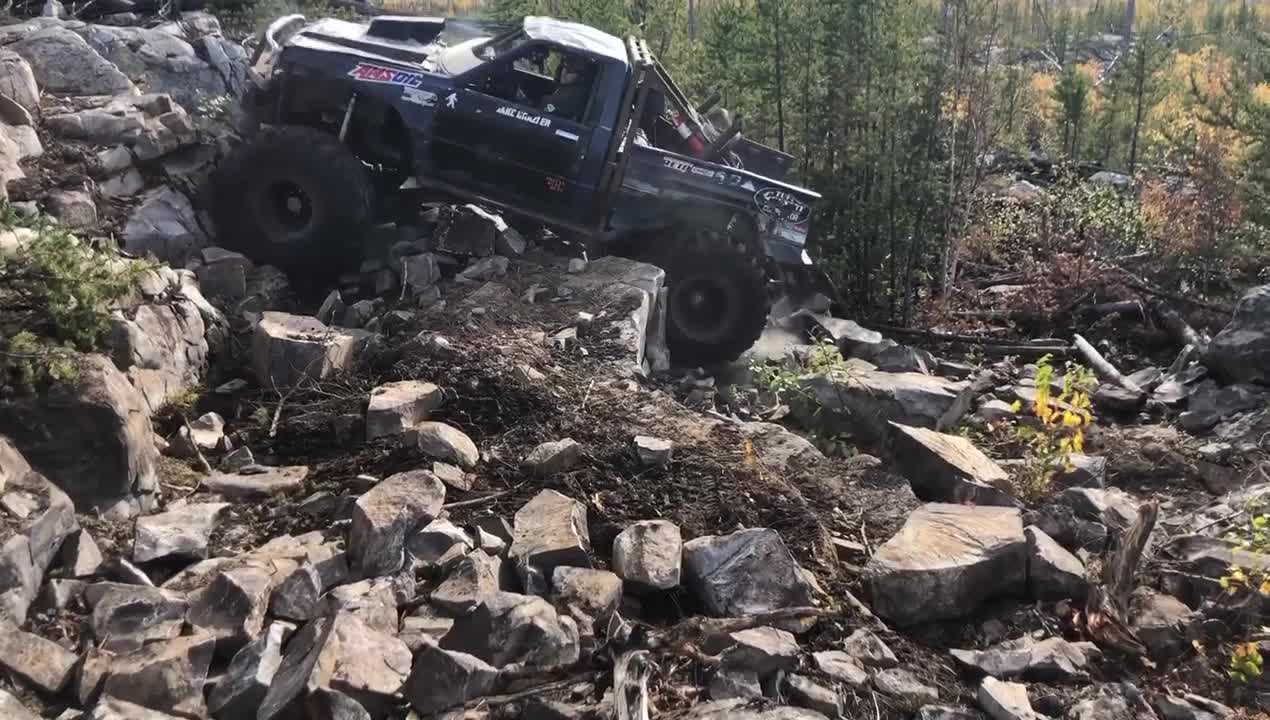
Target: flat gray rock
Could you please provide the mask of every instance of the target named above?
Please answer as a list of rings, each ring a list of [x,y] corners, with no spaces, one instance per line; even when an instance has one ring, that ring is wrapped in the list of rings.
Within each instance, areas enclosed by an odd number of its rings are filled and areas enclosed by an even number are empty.
[[[680,529],[674,523],[664,520],[652,520],[633,523],[619,534],[614,542],[612,556],[613,571],[624,580],[637,586],[663,590],[674,588],[680,584],[683,544]]]
[[[358,499],[354,507],[348,550],[350,566],[366,575],[382,575],[396,572],[403,564],[406,539],[411,532],[430,523],[440,511],[445,498],[445,486],[428,470],[416,470],[397,474],[385,479]]]
[[[737,617],[796,607],[809,606],[811,602],[811,590],[799,567],[778,533],[769,529],[746,529],[723,536],[703,536],[683,544],[683,583],[695,592],[711,615],[722,617]]]
[[[137,520],[133,549],[133,561],[146,562],[172,556],[205,560],[208,552],[207,548],[211,533],[218,523],[220,514],[230,505],[226,503],[197,503],[186,505],[157,514],[142,517]]]

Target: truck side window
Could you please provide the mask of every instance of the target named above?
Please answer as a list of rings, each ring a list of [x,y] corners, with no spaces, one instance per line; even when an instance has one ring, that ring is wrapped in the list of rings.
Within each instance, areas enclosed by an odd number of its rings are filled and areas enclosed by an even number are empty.
[[[540,101],[540,108],[549,114],[576,122],[582,122],[592,97],[594,84],[598,73],[598,65],[594,60],[577,53],[561,53],[559,59],[554,62],[548,60],[548,67],[553,67],[555,80],[554,89]]]

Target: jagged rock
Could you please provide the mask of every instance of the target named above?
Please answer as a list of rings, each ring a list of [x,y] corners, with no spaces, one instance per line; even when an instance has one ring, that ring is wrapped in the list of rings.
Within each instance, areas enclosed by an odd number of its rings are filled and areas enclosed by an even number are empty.
[[[0,405],[0,434],[7,436],[33,467],[57,485],[82,512],[139,494],[151,494],[158,486],[157,474],[158,452],[144,398],[109,360],[99,355],[82,356],[76,381],[57,385],[34,397],[8,400]]]
[[[550,668],[571,664],[579,657],[579,632],[576,623],[569,617],[561,616],[542,598],[500,591],[489,598],[473,612],[455,619],[453,627],[440,642],[441,648],[473,655],[498,668],[514,663],[524,663],[527,667]]]
[[[898,660],[890,648],[869,630],[860,628],[843,641],[843,650],[849,655],[865,666],[885,669],[899,666]]]
[[[1130,494],[1116,488],[1069,488],[1056,495],[1056,501],[1071,508],[1079,518],[1125,529],[1127,529],[1137,518],[1139,504]]]
[[[1203,361],[1213,372],[1229,382],[1250,382],[1270,384],[1270,284],[1249,289],[1241,299],[1230,322],[1210,343]]]
[[[161,513],[137,519],[132,558],[136,562],[145,562],[171,556],[201,559],[207,558],[207,548],[211,533],[218,523],[220,514],[230,505],[226,503],[199,503],[186,505]]]
[[[77,28],[77,32],[103,57],[109,60],[134,82],[153,93],[168,93],[190,111],[198,109],[201,102],[227,94],[228,88],[221,72],[198,56],[194,48],[177,33],[170,32],[162,28],[115,27],[93,24]],[[241,64],[245,66],[247,58],[241,57]]]
[[[195,720],[206,717],[207,713],[203,693],[203,686],[213,654],[214,640],[208,636],[187,636],[148,644],[132,652],[110,658],[101,689],[102,694],[152,709]]]
[[[977,415],[984,421],[990,423],[997,422],[1016,417],[1017,414],[1010,403],[997,399],[993,399],[988,401],[981,403],[976,410]]]
[[[605,256],[587,264],[585,272],[568,276],[561,289],[573,293],[592,293],[594,306],[636,306],[629,315],[614,322],[620,344],[631,353],[630,359],[635,365],[642,366],[648,354],[654,356],[664,348],[664,337],[659,336],[656,320],[658,313],[658,298],[665,284],[665,272],[656,266],[611,256]]]
[[[450,550],[457,545],[470,549],[474,546],[474,542],[467,532],[446,518],[438,518],[407,538],[406,549],[415,561],[416,567],[428,571],[438,569],[441,558],[445,557]]]
[[[554,569],[551,578],[552,599],[558,606],[567,609],[580,623],[584,617],[594,624],[606,624],[618,608],[622,594],[622,580],[611,572],[582,568],[559,566]]]
[[[557,441],[544,443],[537,446],[524,460],[524,466],[540,477],[545,477],[561,473],[571,469],[581,460],[582,445],[569,438]]]
[[[842,651],[821,651],[813,654],[813,660],[817,669],[834,680],[855,689],[864,689],[869,683],[870,677],[868,671],[853,657]]]
[[[399,628],[398,608],[402,599],[399,590],[408,589],[413,596],[413,578],[403,574],[395,576],[371,579],[336,587],[327,595],[321,612],[328,615],[338,611],[344,611],[354,616],[367,626],[387,635],[396,635]],[[404,588],[408,581],[410,588]]]
[[[53,578],[46,581],[44,588],[40,597],[40,602],[44,608],[55,610],[71,610],[81,603],[88,583],[82,580],[64,579]]]
[[[1107,461],[1106,457],[1086,455],[1082,453],[1073,453],[1068,456],[1069,467],[1063,469],[1056,475],[1055,480],[1065,486],[1090,487],[1101,488],[1105,487],[1105,481]]]
[[[445,487],[430,471],[416,470],[390,476],[363,495],[356,501],[349,537],[349,551],[350,565],[365,575],[381,575],[395,572],[402,567],[406,537],[415,529],[427,525],[438,515],[445,498]]]
[[[479,452],[475,444],[465,433],[450,425],[440,422],[425,421],[417,424],[413,432],[413,442],[423,454],[438,460],[455,464],[464,469],[470,470],[474,468],[479,460]]]
[[[993,720],[1039,720],[1039,716],[1032,708],[1026,686],[1021,684],[1001,681],[993,677],[985,677],[979,687],[977,697],[978,703]]]
[[[133,650],[148,642],[173,638],[181,634],[188,606],[186,601],[175,593],[151,587],[114,583],[100,583],[88,586],[84,596],[92,609],[91,624],[93,635],[102,649],[117,652]]]
[[[473,485],[474,477],[455,465],[438,461],[433,463],[432,468],[433,473],[449,488],[465,492],[470,491]]]
[[[1130,626],[1154,658],[1171,658],[1185,651],[1188,646],[1186,629],[1196,615],[1182,602],[1171,596],[1162,594],[1145,587],[1136,588],[1130,599]]]
[[[591,548],[585,506],[549,488],[540,492],[516,513],[514,522],[515,532],[509,555],[521,565],[533,566],[547,578],[560,565],[590,567],[589,552]]]
[[[685,584],[694,591],[710,614],[722,617],[736,617],[810,605],[811,589],[799,567],[778,533],[769,529],[746,529],[724,536],[703,536],[683,544],[683,574]]]
[[[677,720],[826,720],[826,716],[813,710],[783,706],[772,706],[756,705],[751,698],[739,698],[698,704],[684,714],[679,716]]]
[[[1114,684],[1108,683],[1085,688],[1076,697],[1064,716],[1065,720],[1157,720],[1157,716],[1152,710],[1139,690],[1129,683]]]
[[[412,653],[416,653],[426,644],[439,642],[452,628],[455,621],[451,618],[432,615],[423,616],[414,615],[402,618],[399,637],[410,649]],[[430,610],[430,606],[420,606],[419,610]]]
[[[265,625],[265,616],[275,578],[269,571],[256,567],[244,567],[227,570],[217,575],[210,585],[192,596],[186,622],[197,632],[215,637],[219,653],[229,655],[236,652],[260,634]]]
[[[131,214],[122,234],[125,248],[136,255],[152,255],[159,260],[180,268],[208,243],[207,237],[188,198],[184,195],[170,188],[164,187],[151,191],[142,197],[141,203]]]
[[[913,720],[985,720],[984,715],[977,711],[966,708],[958,707],[928,705],[920,708]]]
[[[87,714],[83,716],[83,720],[178,720],[176,716],[161,712],[119,699],[107,696],[100,699],[97,703]]]
[[[1145,393],[1132,391],[1118,385],[1102,384],[1095,391],[1092,398],[1094,405],[1100,409],[1111,413],[1128,414],[1134,413],[1141,409],[1145,402],[1147,397]]]
[[[247,275],[255,267],[251,260],[242,254],[216,247],[209,247],[202,250],[201,255],[203,263],[196,271],[201,288],[206,296],[233,302],[247,295]]]
[[[81,230],[92,228],[97,223],[97,213],[96,206],[91,196],[87,192],[80,190],[64,190],[51,193],[46,200],[49,213],[55,217],[65,226],[73,230]]]
[[[670,521],[663,520],[638,521],[621,532],[614,541],[612,555],[612,570],[624,580],[637,586],[661,590],[667,590],[678,586],[680,582],[683,545],[680,528]]]
[[[762,697],[763,693],[757,673],[748,670],[720,667],[712,674],[708,688],[709,696],[712,700],[718,701],[742,698],[755,698]]]
[[[1029,545],[1028,582],[1032,595],[1039,599],[1083,599],[1088,585],[1084,567],[1080,560],[1065,549],[1037,526],[1029,526],[1023,529]]]
[[[775,423],[757,422],[749,422],[736,425],[736,429],[753,447],[757,461],[772,472],[786,473],[792,468],[816,462],[824,459],[824,455],[808,440]]]
[[[973,395],[967,383],[916,373],[889,373],[878,370],[868,362],[849,360],[845,369],[828,374],[809,375],[800,379],[800,386],[808,399],[793,403],[794,414],[808,426],[831,432],[852,432],[869,441],[883,441],[891,431],[888,423],[895,422],[910,426],[940,429],[951,427],[969,410]]]
[[[473,263],[456,276],[456,281],[462,283],[486,281],[506,274],[509,263],[508,258],[501,256],[493,256],[484,258]]]
[[[38,113],[40,109],[39,95],[40,91],[35,75],[30,64],[18,54],[8,49],[0,49],[0,93],[8,97],[31,113]]]
[[[673,443],[668,440],[648,436],[636,435],[633,441],[637,458],[644,467],[665,467],[669,465],[673,456]]]
[[[1001,678],[1024,678],[1034,680],[1060,680],[1083,679],[1088,677],[1087,669],[1090,661],[1100,656],[1097,646],[1087,642],[1071,643],[1056,637],[1038,641],[1026,636],[1017,639],[1004,642],[983,651],[954,649],[950,652],[959,662],[983,674]]]
[[[270,599],[269,612],[278,617],[299,621],[309,620],[316,616],[320,609],[320,597],[327,586],[316,566],[307,563],[297,568],[280,581],[273,590]]]
[[[113,64],[102,57],[79,36],[70,30],[56,26],[47,26],[19,38],[7,47],[29,62],[38,85],[44,92],[59,95],[112,95],[133,91],[133,84]]]
[[[0,629],[0,666],[42,691],[51,695],[59,694],[70,680],[78,662],[77,655],[42,637],[10,627]]]
[[[896,460],[917,496],[925,501],[963,503],[986,505],[1015,506],[1019,503],[1001,488],[1008,487],[1009,475],[966,438],[936,432],[923,428],[891,423]]]
[[[805,310],[800,310],[792,317],[803,317],[813,322],[831,338],[844,357],[854,357],[869,360],[886,347],[886,342],[881,333],[866,329],[855,322]]]
[[[499,576],[501,561],[484,553],[472,553],[460,559],[444,582],[431,594],[430,599],[433,604],[455,613],[470,613],[499,591]]]
[[[865,584],[871,594],[874,612],[902,625],[964,616],[974,612],[987,598],[1022,594],[1026,582],[1027,548],[1019,510],[1012,508],[927,504],[913,513],[899,532],[878,550],[865,568]]]
[[[939,702],[938,690],[919,681],[910,671],[898,667],[877,672],[872,679],[874,687],[880,692],[914,706],[929,703]]]
[[[284,659],[257,716],[265,720],[276,716],[276,708],[281,708],[305,694],[327,689],[349,696],[374,717],[385,717],[395,704],[395,697],[411,671],[411,655],[405,644],[395,637],[376,630],[349,612],[339,612],[332,618],[320,618],[311,622],[287,646]]]
[[[400,261],[402,284],[409,289],[412,296],[417,296],[435,285],[441,278],[441,271],[435,255],[427,253],[402,257]]]
[[[498,673],[496,669],[479,658],[461,652],[444,650],[431,641],[425,641],[415,657],[414,666],[404,688],[404,694],[414,709],[424,715],[437,713],[492,692]]]
[[[203,480],[203,486],[209,491],[228,499],[262,499],[289,492],[301,488],[309,474],[309,467],[303,466],[265,467],[257,465],[250,465],[240,469],[239,473],[214,472]]]
[[[275,622],[269,626],[266,632],[253,640],[234,655],[224,675],[213,689],[208,698],[208,707],[212,717],[218,720],[234,720],[254,717],[268,690],[281,663],[283,642],[291,630],[284,624]]]
[[[220,468],[224,471],[230,473],[236,473],[245,469],[256,465],[256,461],[254,455],[249,447],[244,446],[230,452],[220,461]]]
[[[1215,701],[1193,694],[1187,694],[1181,697],[1170,695],[1157,695],[1153,704],[1163,720],[1222,720],[1234,716],[1234,711],[1230,708]]]
[[[822,713],[829,717],[836,717],[840,715],[841,705],[837,692],[808,677],[796,674],[790,674],[785,677],[784,688],[791,703],[797,706],[817,711]]]
[[[340,320],[339,325],[344,328],[355,329],[366,329],[370,330],[369,326],[375,318],[376,310],[376,303],[368,298],[354,302],[346,308]]]
[[[872,356],[869,361],[876,365],[878,369],[887,372],[900,372],[917,373],[930,375],[937,364],[934,358],[929,352],[903,345],[893,345],[883,348]]]
[[[320,381],[333,373],[352,369],[357,363],[369,337],[367,333],[349,329],[330,328],[313,318],[277,312],[264,312],[253,333],[252,344],[253,367],[257,380],[262,387],[274,389],[290,388],[304,381]]]
[[[752,671],[763,677],[779,670],[792,671],[798,666],[799,646],[793,635],[786,631],[771,627],[757,627],[707,638],[705,648],[708,653],[721,654],[724,667]]]
[[[1038,527],[1067,550],[1074,552],[1082,549],[1093,552],[1100,552],[1108,541],[1108,529],[1103,523],[1078,517],[1070,505],[1048,504],[1036,510],[1025,513],[1024,518],[1025,524]]]
[[[206,372],[211,348],[208,339],[209,327],[194,301],[181,295],[158,302],[141,305],[127,314],[118,313],[111,319],[111,330],[107,342],[118,367],[125,368],[130,382],[140,391],[151,411],[156,412],[178,393],[199,386]],[[204,416],[192,423],[201,439],[212,437],[211,443],[200,446],[210,450],[223,433],[223,422],[216,416],[219,425],[205,425],[211,418]],[[175,284],[160,280],[164,295]],[[193,457],[193,449],[176,448]],[[188,431],[182,426],[180,433],[183,438]]]
[[[434,384],[420,381],[401,381],[380,386],[371,391],[366,417],[366,440],[373,440],[379,437],[401,434],[411,429],[419,422],[427,419],[428,415],[440,407],[443,400],[442,391]]]
[[[74,507],[67,495],[28,465],[26,460],[6,438],[0,436],[0,459],[5,467],[0,473],[0,482],[12,493],[22,493],[32,504],[25,517],[14,521],[0,522],[0,624],[7,620],[18,626],[25,622],[29,608],[37,596],[45,575],[64,540],[78,529]]]

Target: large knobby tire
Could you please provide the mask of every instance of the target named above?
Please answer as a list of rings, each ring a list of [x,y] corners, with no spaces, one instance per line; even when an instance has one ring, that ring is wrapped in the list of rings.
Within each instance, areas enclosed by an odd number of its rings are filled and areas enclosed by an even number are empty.
[[[770,308],[766,275],[761,267],[750,258],[739,254],[684,251],[669,258],[665,265],[668,286],[667,339],[673,365],[684,367],[705,367],[729,363],[749,349],[760,336],[765,326]]]
[[[282,126],[266,128],[249,142],[236,148],[212,174],[212,217],[219,245],[245,254],[258,263],[275,265],[290,273],[293,283],[315,281],[335,273],[370,229],[375,188],[368,170],[336,136],[309,127]]]

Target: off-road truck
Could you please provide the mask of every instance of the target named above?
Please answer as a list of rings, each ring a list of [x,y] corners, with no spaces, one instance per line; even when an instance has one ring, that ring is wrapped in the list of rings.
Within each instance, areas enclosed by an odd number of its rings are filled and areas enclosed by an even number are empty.
[[[456,38],[442,18],[379,16],[361,24],[328,18],[310,24],[300,15],[276,20],[263,35],[251,68],[252,82],[242,106],[261,128],[219,165],[211,182],[212,215],[221,243],[296,272],[316,272],[344,247],[363,237],[379,195],[420,189],[495,207],[588,240],[601,251],[656,263],[668,272],[667,334],[675,365],[707,365],[736,359],[760,335],[769,310],[772,286],[782,281],[804,287],[811,263],[804,249],[817,193],[782,182],[794,158],[740,136],[740,122],[710,101],[695,107],[638,38],[624,41],[588,26],[541,17],[526,17],[521,26],[498,35]]]

